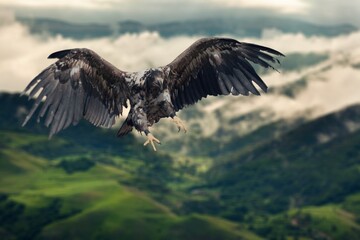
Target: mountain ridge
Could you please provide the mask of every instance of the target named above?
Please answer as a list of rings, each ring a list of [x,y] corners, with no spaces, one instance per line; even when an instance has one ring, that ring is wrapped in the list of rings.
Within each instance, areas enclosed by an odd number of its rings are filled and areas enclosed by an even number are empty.
[[[229,18],[197,20],[177,21],[161,23],[149,24],[131,20],[123,21],[111,24],[105,24],[91,23],[87,24],[73,23],[59,20],[44,18],[16,18],[23,24],[30,28],[30,32],[40,34],[47,33],[53,35],[59,34],[63,36],[77,39],[96,38],[108,36],[114,37],[128,33],[132,34],[147,31],[154,32],[158,32],[161,36],[166,38],[184,35],[191,35],[209,36],[229,34],[239,37],[261,37],[265,29],[274,29],[286,33],[302,33],[307,36],[325,36],[329,37],[348,34],[359,29],[351,24],[345,24],[329,26],[314,24],[295,19],[273,18]]]

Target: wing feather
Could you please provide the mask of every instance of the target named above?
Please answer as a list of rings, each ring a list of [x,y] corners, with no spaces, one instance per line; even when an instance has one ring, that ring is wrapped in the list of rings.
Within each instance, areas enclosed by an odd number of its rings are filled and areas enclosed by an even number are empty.
[[[70,126],[74,119],[74,115],[75,105],[74,101],[75,95],[75,90],[74,92],[71,88],[70,92],[70,96],[69,101],[70,102],[68,110],[68,117],[66,119],[66,123],[65,121],[64,126],[63,128],[65,129]],[[72,103],[74,104],[71,104]]]
[[[225,38],[204,38],[197,41],[177,57],[176,59],[166,66],[169,70],[169,77],[165,80],[170,92],[172,101],[176,110],[180,110],[185,106],[196,102],[207,95],[214,95],[212,96],[234,94],[249,95],[249,92],[256,95],[261,95],[253,83],[256,83],[262,90],[266,92],[267,86],[256,72],[250,62],[261,66],[265,68],[271,68],[276,70],[270,63],[279,64],[278,56],[285,56],[277,51],[267,47],[254,44],[239,42],[233,39]]]
[[[82,117],[97,126],[109,127],[113,125],[116,116],[122,113],[122,106],[126,105],[126,100],[128,99],[130,91],[126,81],[127,73],[119,70],[92,51],[88,49],[70,49],[56,52],[50,55],[49,58],[59,58],[59,60],[52,64],[35,77],[28,85],[23,92],[25,93],[29,92],[29,98],[36,98],[34,104],[25,119],[23,126],[29,121],[44,100],[44,102],[39,112],[38,119],[45,117],[45,125],[50,128],[50,137],[60,131],[72,125],[78,124]]]

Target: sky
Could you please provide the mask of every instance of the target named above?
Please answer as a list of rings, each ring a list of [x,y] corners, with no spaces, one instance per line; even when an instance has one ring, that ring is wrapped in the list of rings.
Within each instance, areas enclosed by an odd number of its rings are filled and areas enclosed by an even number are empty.
[[[227,0],[75,0],[69,1],[47,0],[0,0],[0,8],[13,11],[18,15],[22,16],[58,18],[78,22],[112,22],[129,19],[150,22],[161,22],[175,20],[191,19],[213,17],[235,16],[239,17],[244,16],[252,16],[263,15],[280,16],[296,18],[316,23],[329,24],[350,23],[360,27],[360,1],[344,0],[340,1],[334,0]]]

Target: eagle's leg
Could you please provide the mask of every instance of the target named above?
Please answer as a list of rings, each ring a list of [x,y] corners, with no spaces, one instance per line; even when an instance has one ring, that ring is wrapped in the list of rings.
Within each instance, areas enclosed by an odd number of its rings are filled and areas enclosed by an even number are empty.
[[[151,143],[152,146],[154,151],[157,151],[154,143],[155,142],[159,144],[161,144],[160,140],[159,140],[153,136],[153,134],[151,133],[147,130],[146,129],[145,133],[147,137],[147,140],[144,144],[145,147],[147,144]]]
[[[128,118],[130,117],[132,123],[136,130],[137,130],[141,133],[144,132],[147,137],[147,141],[144,144],[145,147],[150,142],[155,152],[156,148],[154,142],[160,145],[160,141],[151,134],[148,128],[150,125],[148,120],[147,117],[146,111],[144,111],[144,102],[141,97],[140,95],[136,95],[132,97],[136,100],[132,101],[135,103],[130,110]]]
[[[176,116],[172,116],[171,119],[177,126],[178,127],[178,131],[179,133],[182,129],[183,130],[185,134],[187,132],[187,128],[184,123],[180,118]]]

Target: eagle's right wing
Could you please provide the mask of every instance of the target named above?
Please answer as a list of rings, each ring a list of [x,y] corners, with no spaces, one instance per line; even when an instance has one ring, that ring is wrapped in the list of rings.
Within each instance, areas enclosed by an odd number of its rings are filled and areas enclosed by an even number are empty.
[[[129,88],[126,80],[128,73],[119,70],[94,52],[88,49],[71,49],[53,53],[47,58],[58,58],[59,60],[51,65],[43,71],[31,81],[24,91],[24,93],[30,91],[29,98],[33,97],[39,93],[32,108],[24,121],[23,126],[27,123],[39,106],[42,100],[46,97],[38,116],[38,120],[46,115],[45,125],[50,128],[50,137],[61,130],[66,128],[71,124],[76,125],[82,117],[97,126],[111,127],[115,121],[115,116],[121,114],[123,106],[126,106],[126,101],[129,96]]]
[[[278,56],[284,56],[279,52],[270,48],[258,45],[235,41],[237,40],[226,38],[203,38],[194,43],[167,66],[170,71],[166,84],[170,91],[171,99],[176,111],[181,110],[184,106],[196,103],[200,99],[209,95],[215,96],[232,94],[233,95],[249,95],[249,92],[258,95],[260,94],[252,82],[257,84],[262,90],[267,91],[267,86],[256,72],[251,63],[257,64],[266,68],[274,68],[270,63],[279,63]]]

